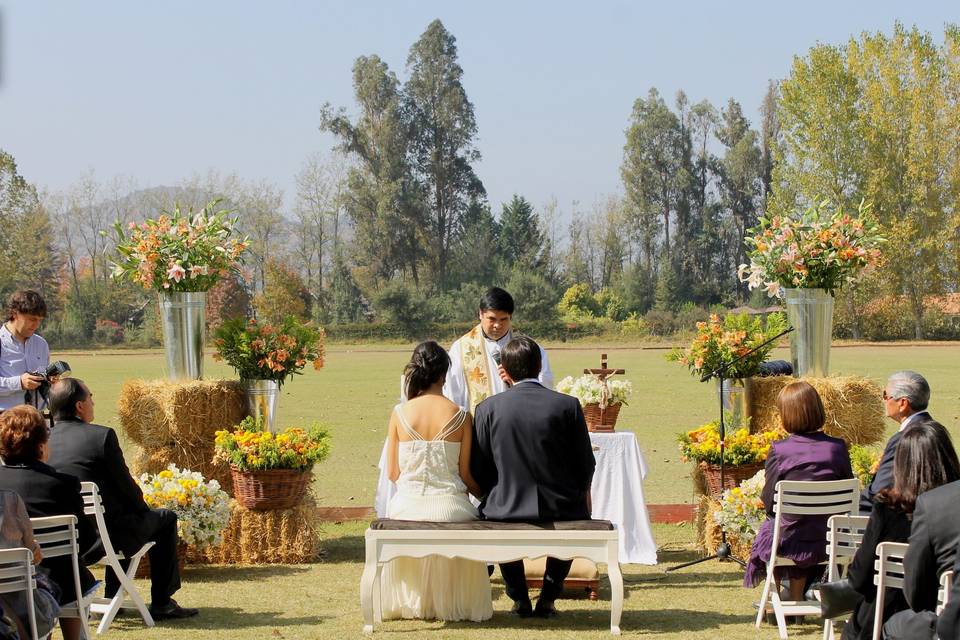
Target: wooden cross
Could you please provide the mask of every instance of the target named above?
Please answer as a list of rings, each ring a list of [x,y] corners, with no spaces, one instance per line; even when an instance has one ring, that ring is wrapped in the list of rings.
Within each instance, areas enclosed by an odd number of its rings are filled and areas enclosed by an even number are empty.
[[[583,372],[595,375],[599,380],[604,381],[613,375],[626,373],[624,369],[610,369],[607,365],[607,354],[601,354],[601,367],[598,369],[584,369]]]

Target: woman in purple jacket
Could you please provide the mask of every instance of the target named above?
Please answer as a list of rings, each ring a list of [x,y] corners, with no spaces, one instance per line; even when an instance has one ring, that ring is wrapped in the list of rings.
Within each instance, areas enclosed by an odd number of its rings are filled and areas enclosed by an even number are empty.
[[[766,565],[770,558],[774,519],[773,506],[777,483],[781,480],[804,481],[826,481],[853,478],[852,469],[846,445],[843,440],[831,437],[822,432],[825,416],[822,402],[816,390],[808,383],[800,381],[786,386],[777,397],[777,406],[783,426],[790,436],[772,444],[766,461],[765,482],[762,497],[768,516],[753,543],[743,586],[752,587],[762,582],[766,575]],[[796,566],[778,567],[775,574],[778,590],[783,577],[789,578],[790,600],[801,600],[809,584],[820,578],[827,558],[826,547],[827,516],[794,516],[784,515],[782,521],[778,555],[791,559]]]

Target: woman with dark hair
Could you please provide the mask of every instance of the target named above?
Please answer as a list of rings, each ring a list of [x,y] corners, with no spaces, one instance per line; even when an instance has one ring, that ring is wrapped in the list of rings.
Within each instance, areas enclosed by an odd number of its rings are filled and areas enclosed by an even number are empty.
[[[911,426],[902,433],[894,458],[894,486],[879,492],[874,499],[874,504],[862,542],[847,572],[847,576],[855,590],[864,597],[843,629],[842,640],[868,639],[872,637],[877,592],[873,580],[877,546],[882,542],[907,542],[910,535],[912,516],[917,497],[924,492],[960,479],[960,462],[947,432],[928,423],[921,422]],[[884,599],[883,617],[884,623],[895,613],[909,608],[903,590],[887,588]]]
[[[782,480],[805,481],[826,481],[853,478],[849,455],[844,441],[827,435],[822,430],[825,420],[823,404],[815,388],[806,382],[798,381],[783,388],[777,398],[777,405],[783,427],[790,436],[771,445],[766,462],[765,481],[762,498],[768,516],[753,543],[743,586],[753,587],[765,579],[772,544],[774,517],[773,506],[777,483]],[[795,565],[776,569],[775,577],[778,587],[783,577],[789,578],[789,600],[802,600],[808,585],[821,577],[825,560],[827,518],[822,516],[786,516],[782,518],[779,555],[793,561]]]
[[[435,341],[418,344],[404,372],[404,387],[408,401],[396,406],[390,417],[387,450],[387,472],[398,489],[387,505],[387,517],[394,519],[446,522],[475,520],[479,513],[467,496],[467,490],[476,495],[480,492],[470,473],[469,463],[472,438],[472,420],[469,414],[443,396],[442,390],[450,364],[449,355]],[[474,561],[431,556],[422,559],[398,558],[384,566],[381,593],[383,619],[412,618],[483,621],[492,617],[491,594],[486,564]]]
[[[49,456],[47,424],[36,409],[27,405],[21,405],[0,413],[0,488],[16,492],[22,499],[30,517],[42,517],[60,515],[76,515],[79,554],[82,558],[100,541],[84,511],[79,481],[76,477],[58,472],[45,463]],[[70,603],[77,600],[71,558],[63,556],[42,561],[41,566],[49,571],[49,576],[59,587],[62,593],[60,604]],[[65,639],[70,640],[80,637],[80,621],[76,619],[61,619],[60,623]],[[85,566],[80,565],[81,588],[86,592],[96,584],[94,577]]]

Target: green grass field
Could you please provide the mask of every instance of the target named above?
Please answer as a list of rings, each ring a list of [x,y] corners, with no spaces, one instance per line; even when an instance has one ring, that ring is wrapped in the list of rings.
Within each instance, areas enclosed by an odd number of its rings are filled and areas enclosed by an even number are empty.
[[[131,640],[190,638],[228,640],[361,637],[358,585],[362,567],[364,522],[326,523],[321,562],[299,566],[191,566],[186,569],[178,599],[186,605],[201,607],[200,617],[147,629],[136,618],[119,618],[110,633]],[[398,395],[399,375],[410,349],[335,346],[330,349],[327,368],[295,378],[284,387],[280,410],[282,424],[321,420],[332,428],[335,447],[330,459],[318,467],[315,490],[324,506],[371,505],[387,416]],[[691,525],[653,525],[660,566],[624,565],[626,598],[622,624],[624,635],[673,640],[722,638],[736,640],[777,638],[776,627],[753,629],[753,605],[760,591],[741,588],[742,572],[735,564],[710,562],[667,575],[664,567],[695,558]],[[696,382],[680,366],[664,361],[664,349],[556,345],[549,352],[558,378],[598,364],[601,350],[609,352],[611,365],[626,368],[635,390],[633,401],[621,412],[620,427],[636,432],[651,469],[644,486],[649,503],[686,502],[693,497],[688,465],[679,461],[675,441],[676,432],[714,417],[713,386]],[[561,617],[548,621],[521,621],[508,615],[510,603],[498,578],[493,581],[495,618],[485,624],[400,621],[386,623],[376,630],[397,637],[424,637],[444,639],[608,638],[609,587],[602,581],[600,602],[568,598],[560,601]],[[880,382],[895,369],[912,368],[925,373],[934,389],[931,412],[957,434],[960,423],[960,378],[957,374],[960,344],[924,346],[860,346],[833,349],[832,371],[866,375]],[[162,353],[155,352],[84,352],[53,354],[69,361],[76,376],[87,380],[96,395],[99,422],[117,427],[116,402],[122,380],[133,377],[154,378],[162,375]],[[790,638],[818,638],[823,630],[816,619],[790,628]],[[230,370],[209,361],[206,377],[230,376]],[[123,441],[129,457],[132,445]]]
[[[377,465],[390,410],[398,398],[400,373],[411,349],[396,346],[355,347],[331,346],[325,368],[318,373],[311,369],[283,385],[278,417],[283,425],[318,420],[330,426],[333,436],[333,450],[329,459],[315,469],[315,492],[322,506],[372,506],[377,474]],[[634,385],[634,396],[621,413],[618,428],[635,431],[651,470],[644,486],[650,503],[688,502],[693,498],[688,464],[680,461],[675,441],[676,433],[716,417],[714,383],[697,383],[682,366],[665,361],[666,350],[594,346],[547,345],[556,378],[578,373],[585,367],[598,367],[600,351],[608,352],[611,365],[624,368]],[[926,346],[857,346],[833,348],[831,367],[833,372],[868,376],[882,384],[888,374],[903,367],[918,370],[927,377],[934,391],[930,411],[960,438],[960,344]],[[96,396],[98,422],[119,428],[116,407],[120,387],[125,378],[154,378],[163,376],[163,357],[160,351],[54,353],[71,363],[74,375],[87,381]],[[206,377],[233,377],[230,368],[207,359]],[[121,439],[131,459],[134,446],[126,442],[121,429]],[[785,350],[774,353],[778,357],[788,357]]]

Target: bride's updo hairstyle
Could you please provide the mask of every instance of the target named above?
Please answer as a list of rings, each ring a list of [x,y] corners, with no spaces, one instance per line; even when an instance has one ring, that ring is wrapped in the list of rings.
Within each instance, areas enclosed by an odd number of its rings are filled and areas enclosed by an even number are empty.
[[[412,399],[421,395],[432,385],[445,377],[450,366],[450,358],[446,351],[435,341],[427,341],[420,344],[415,348],[410,361],[404,369],[405,387],[407,399]]]

